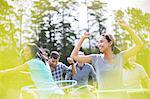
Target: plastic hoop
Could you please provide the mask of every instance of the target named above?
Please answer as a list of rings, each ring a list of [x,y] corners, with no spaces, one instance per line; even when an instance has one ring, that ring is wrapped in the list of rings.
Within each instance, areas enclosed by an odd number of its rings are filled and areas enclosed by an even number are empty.
[[[92,86],[90,85],[83,85],[77,88],[72,91],[71,90],[71,94],[73,94],[79,91],[80,89],[84,88],[88,87],[87,88]]]
[[[75,80],[63,80],[59,81],[56,81],[56,84],[61,83],[74,83],[72,85],[64,86],[65,87],[60,87],[61,89],[65,89],[75,87],[73,86],[77,85],[77,81]]]
[[[149,89],[116,89],[114,90],[102,90],[92,91],[95,93],[108,93],[113,92],[111,93],[116,92],[137,92],[150,91]]]
[[[43,83],[51,86],[48,88],[35,88],[35,85],[32,85],[26,86],[22,88],[21,87],[21,92],[19,98],[19,99],[23,99],[22,94],[23,91],[31,93],[35,98],[36,96],[36,99],[37,99],[38,96],[37,96],[36,92],[43,92],[41,91],[45,92],[46,91],[51,93],[50,90],[51,92],[52,90],[52,94],[54,90],[58,90],[61,91],[61,89],[65,89],[75,87],[73,86],[77,85],[77,81],[75,80],[60,80],[62,81],[57,81],[50,83]],[[71,85],[63,86],[65,87],[61,87],[55,86],[60,83],[62,84],[63,83],[71,83]],[[64,94],[62,93],[61,93],[62,95]]]
[[[65,89],[74,87],[77,83],[77,81],[75,80],[63,80],[59,81],[55,81],[55,83],[46,83],[44,84],[52,85],[62,83],[73,83],[70,85],[65,86],[63,87],[58,87],[61,89]],[[38,88],[40,89],[36,88],[38,89],[34,88],[36,86],[34,85],[28,85],[30,86],[26,86],[21,89],[21,90],[25,90],[29,92],[36,91],[40,91],[45,90],[43,91],[49,90],[49,88]],[[52,88],[50,89],[55,89],[56,88]]]

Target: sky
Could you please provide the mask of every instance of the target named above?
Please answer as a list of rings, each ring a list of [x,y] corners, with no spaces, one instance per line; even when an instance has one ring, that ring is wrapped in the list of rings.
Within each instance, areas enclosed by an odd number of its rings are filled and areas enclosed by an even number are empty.
[[[100,0],[108,3],[108,9],[111,10],[123,8],[132,7],[140,8],[142,10],[148,12],[150,12],[150,0]]]
[[[124,9],[131,8],[135,7],[133,8],[138,8],[145,12],[150,13],[150,0],[101,0],[102,2],[107,3],[106,10],[106,12],[104,14],[107,19],[107,21],[105,21],[105,25],[107,29],[108,34],[109,33],[113,33],[112,30],[113,32],[113,28],[112,26],[114,14],[113,11],[115,10]],[[81,30],[85,28],[87,28],[87,23],[86,25],[87,19],[86,12],[87,14],[86,6],[82,4],[80,4],[79,15],[79,29],[81,29]],[[88,40],[86,40],[83,44],[83,46],[87,47],[88,45]],[[80,2],[82,1],[86,1],[84,0],[76,0]],[[81,32],[80,34],[82,34]]]
[[[104,13],[105,15],[108,19],[106,22],[106,27],[108,27],[108,32],[112,31],[111,24],[112,26],[113,16],[113,12],[114,10],[123,9],[127,9],[129,6],[130,8],[133,7],[138,8],[145,12],[146,12],[150,13],[150,0],[100,0],[103,2],[107,3],[106,12]],[[80,29],[82,29],[86,27],[88,26],[86,25],[85,25],[87,20],[86,11],[87,13],[86,8],[84,5],[80,5],[80,9],[81,8],[79,11],[80,13],[79,15]],[[86,1],[84,0],[82,0],[82,1]],[[77,0],[79,1],[81,1],[79,0]]]
[[[106,15],[108,18],[108,20],[106,22],[106,26],[107,28],[108,26],[107,31],[110,32],[112,31],[112,27],[111,27],[113,19],[113,12],[114,10],[123,9],[127,9],[129,7],[130,8],[134,8],[132,7],[137,8],[141,9],[144,13],[145,12],[150,13],[150,0],[101,0],[107,2],[108,4],[106,9],[107,9]]]
[[[112,31],[111,30],[111,24],[113,20],[113,10],[123,9],[127,9],[129,7],[133,7],[138,8],[144,11],[145,12],[149,12],[150,14],[150,0],[99,0],[106,3],[107,3],[105,15],[108,19],[105,24],[107,25],[105,26],[110,28],[108,31]],[[78,9],[79,13],[79,29],[81,30],[87,27],[86,21],[87,23],[87,19],[86,12],[87,14],[86,6],[83,4],[80,3],[84,1],[90,1],[88,0],[77,0],[79,3],[80,4]],[[25,13],[26,15],[22,16],[26,18],[22,18],[25,19],[26,19],[30,18],[28,16],[30,15],[29,11],[32,5],[32,1],[37,1],[35,0],[19,0],[17,1],[21,1],[25,2],[23,4],[23,6],[29,6],[27,7],[26,8],[26,13]],[[26,28],[26,25],[28,24],[23,24],[23,26],[21,27]],[[14,4],[20,6],[22,5],[18,3],[17,3]],[[23,20],[23,23],[26,23],[26,20]],[[7,0],[9,1],[11,0]],[[51,1],[53,0],[49,0]],[[91,1],[93,0],[89,0]]]
[[[107,11],[103,14],[107,17],[107,21],[105,23],[106,29],[107,27],[107,32],[112,32],[113,28],[112,29],[113,16],[113,12],[114,10],[123,9],[127,9],[129,7],[133,7],[141,9],[142,11],[150,13],[150,0],[100,0],[103,2],[107,3],[106,10]],[[18,2],[14,3],[16,2],[11,1],[13,2],[11,2],[13,6],[13,3],[15,4],[14,5],[23,6],[27,9],[26,10],[23,16],[22,25],[22,29],[26,29],[31,23],[32,22],[26,20],[30,20],[30,17],[27,16],[31,16],[30,15],[29,11],[32,6],[32,2],[33,1],[37,1],[35,0],[29,1],[31,0],[19,0],[17,1],[21,1],[20,4]],[[79,24],[78,26],[79,30],[83,30],[83,29],[87,28],[87,23],[86,25],[87,19],[87,15],[86,17],[87,10],[85,5],[83,4],[81,4],[81,2],[86,1],[84,0],[77,0],[79,3],[80,4],[78,9],[79,15],[78,14],[79,18]],[[21,2],[24,2],[23,5],[20,5],[22,4]],[[86,0],[87,2],[88,1],[90,0]],[[7,0],[10,1],[12,0]],[[81,32],[80,34],[82,34]],[[87,46],[86,44],[85,46]]]

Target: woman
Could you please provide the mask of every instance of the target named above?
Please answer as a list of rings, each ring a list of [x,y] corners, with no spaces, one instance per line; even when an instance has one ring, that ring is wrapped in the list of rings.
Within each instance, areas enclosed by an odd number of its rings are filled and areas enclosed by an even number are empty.
[[[143,44],[141,40],[133,31],[123,20],[119,20],[119,24],[123,29],[127,30],[130,34],[135,43],[135,45],[129,49],[128,49],[117,54],[115,54],[113,53],[114,43],[114,37],[110,34],[102,34],[99,39],[99,50],[104,54],[100,54],[82,55],[83,56],[78,55],[78,53],[84,40],[90,36],[91,35],[87,32],[85,32],[83,36],[79,39],[79,41],[73,50],[71,54],[71,57],[75,60],[80,62],[91,63],[95,66],[97,79],[98,81],[98,87],[99,91],[101,89],[120,89],[122,86],[122,71],[123,61],[125,61],[129,58],[128,57],[135,55],[141,48]]]
[[[50,69],[49,71],[47,67],[41,59],[40,51],[36,44],[30,43],[26,44],[25,45],[23,48],[23,55],[24,57],[27,62],[22,65],[18,66],[14,68],[1,71],[0,72],[0,73],[4,75],[6,73],[11,73],[15,72],[24,71],[28,69],[29,69],[31,78],[33,81],[37,89],[38,88],[46,88],[47,91],[41,92],[40,91],[40,95],[41,99],[47,98],[48,94],[51,93],[59,93],[63,94],[63,91],[58,87],[57,86],[52,77],[52,75]],[[53,86],[54,90],[48,90],[49,88],[52,89]],[[58,90],[55,90],[56,89]]]

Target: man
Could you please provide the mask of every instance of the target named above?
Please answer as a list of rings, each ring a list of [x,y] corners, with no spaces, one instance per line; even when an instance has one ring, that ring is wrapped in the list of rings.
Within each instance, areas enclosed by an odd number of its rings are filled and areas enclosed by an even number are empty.
[[[80,99],[84,97],[84,98],[89,99],[93,98],[94,97],[96,96],[92,93],[90,92],[94,90],[95,90],[96,86],[96,74],[94,69],[93,66],[87,63],[78,62],[78,60],[75,65],[76,69],[76,73],[77,71],[76,75],[70,75],[72,74],[68,75],[65,75],[69,77],[65,77],[70,80],[70,79],[75,80],[77,81],[77,85],[75,87],[72,91],[71,93],[73,94],[71,95],[77,99]],[[79,55],[84,55],[84,53],[80,51],[78,54]],[[94,86],[91,86],[89,81],[92,80],[93,83],[91,84]],[[89,79],[90,78],[92,79]]]
[[[126,67],[123,70],[123,75],[124,87],[127,89],[132,89],[136,91],[128,92],[128,98],[131,99],[138,99],[136,98],[141,99],[141,98],[144,99],[148,99],[149,95],[150,95],[149,93],[150,91],[148,90],[144,90],[142,89],[146,89],[150,88],[150,81],[148,76],[145,70],[144,70],[143,66],[142,66],[139,64],[135,63],[136,59],[136,58],[137,57],[133,56],[129,58],[127,63],[126,63],[124,67]],[[138,90],[135,90],[136,89]]]
[[[76,68],[76,72],[78,72],[74,75],[67,76],[69,77],[66,79],[72,79],[77,81],[77,86],[86,85],[90,84],[89,83],[88,81],[91,76],[92,79],[94,83],[96,80],[96,74],[94,69],[93,66],[87,63],[78,62],[78,60],[75,65]],[[84,53],[80,51],[78,54],[79,55],[84,55]]]
[[[66,65],[60,62],[59,61],[60,56],[58,52],[56,51],[52,51],[50,54],[49,61],[48,59],[49,64],[53,77],[55,81],[59,81],[64,79],[63,76],[65,74],[71,72],[73,76],[74,75],[76,74],[76,70],[74,64],[74,62],[71,58],[67,61],[70,61],[70,63],[72,66],[72,68],[67,67]]]
[[[137,57],[133,56],[129,58],[127,63],[126,63],[124,67],[125,67],[123,70],[123,79],[125,88],[136,89],[134,88],[138,89],[137,88],[139,89],[144,88],[148,88],[149,86],[149,79],[148,75],[144,69],[143,66],[142,66],[139,64],[135,63],[136,59],[136,58]]]

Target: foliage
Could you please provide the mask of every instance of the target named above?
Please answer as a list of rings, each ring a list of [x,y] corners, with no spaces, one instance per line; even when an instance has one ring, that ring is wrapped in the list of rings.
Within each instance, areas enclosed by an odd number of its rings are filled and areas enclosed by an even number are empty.
[[[98,35],[99,35],[106,32],[106,29],[104,25],[104,22],[106,19],[103,15],[104,10],[105,12],[104,8],[106,5],[106,3],[104,3],[98,0],[93,0],[95,1],[85,2],[85,4],[87,7],[87,24],[88,26],[87,31],[91,33],[91,37],[89,39],[89,48],[88,53],[92,53],[92,49],[93,50],[95,49],[97,45],[95,44],[97,44],[97,40],[96,40]]]
[[[62,55],[61,59],[64,63],[66,61],[65,57],[69,55],[73,47],[73,43],[76,37],[75,33],[74,32],[71,28],[71,20],[68,20],[68,18],[72,18],[74,22],[75,21],[76,21],[75,17],[70,13],[71,11],[69,10],[75,10],[74,5],[75,7],[75,2],[74,0],[62,1],[57,0],[53,2],[54,3],[58,4],[54,6],[53,5],[52,2],[51,2],[47,0],[43,0],[41,1],[34,2],[34,7],[32,11],[32,21],[35,27],[34,28],[36,35],[35,41],[38,45],[42,47],[47,48],[51,51],[53,50],[57,50]],[[41,5],[48,6],[49,9],[45,8],[46,7],[41,7]]]
[[[13,11],[13,7],[6,2],[5,0],[1,0],[0,9],[0,15],[1,13],[0,18],[0,31],[1,29],[0,34],[0,50],[4,50],[10,47],[11,47],[15,48],[17,45],[18,39],[16,37],[16,32],[19,31],[19,28],[16,28],[14,23],[13,22],[12,17],[16,17],[16,13]]]
[[[149,53],[150,55],[150,47],[149,49],[150,43],[150,34],[149,36],[150,32],[150,14],[148,13],[146,13],[139,9],[133,8],[127,8],[129,9],[122,11],[124,10],[119,10],[115,12],[115,17],[116,21],[114,22],[116,22],[118,18],[124,18],[126,17],[125,21],[126,20],[128,20],[129,25],[130,25],[137,34],[142,40],[144,44],[144,46],[138,54],[137,57],[137,62],[143,65],[145,68],[149,73],[150,75],[150,68],[148,67],[149,65],[150,64],[148,59],[150,58]],[[119,28],[117,24],[114,24],[114,31],[116,34],[115,33],[117,40],[117,42],[116,43],[118,47],[122,50],[128,49],[129,47],[133,46],[134,43],[133,43],[132,39],[128,33],[126,33],[120,29]]]

